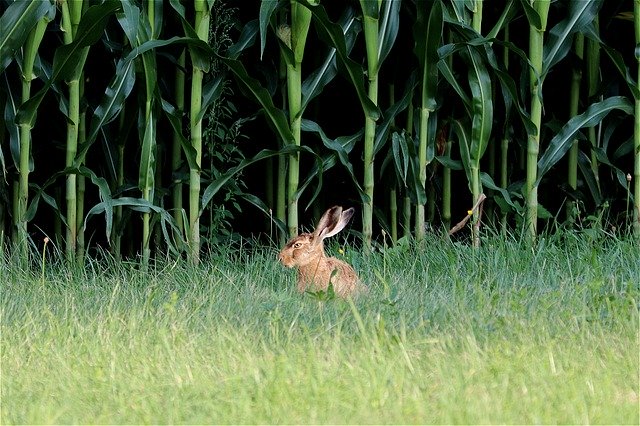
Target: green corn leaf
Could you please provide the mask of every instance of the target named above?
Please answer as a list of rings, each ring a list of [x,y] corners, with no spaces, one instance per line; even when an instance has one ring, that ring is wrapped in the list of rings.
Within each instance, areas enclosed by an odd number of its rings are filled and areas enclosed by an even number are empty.
[[[245,168],[261,160],[276,156],[287,155],[302,152],[312,153],[315,157],[315,153],[310,148],[303,146],[297,146],[292,144],[284,146],[281,150],[274,150],[264,149],[259,152],[254,157],[242,160],[239,164],[231,168],[210,182],[203,192],[199,214],[201,215],[205,208],[217,193],[232,177]]]
[[[574,117],[569,120],[550,142],[549,145],[538,161],[538,177],[535,184],[538,185],[543,176],[560,160],[569,149],[578,132],[583,128],[594,126],[604,119],[606,115],[615,110],[620,110],[628,114],[632,115],[634,110],[633,104],[627,98],[619,96],[615,96],[593,104],[589,106],[585,112]]]
[[[261,0],[260,2],[259,15],[258,19],[259,25],[261,52],[261,60],[265,48],[268,29],[271,21],[271,17],[278,7],[283,7],[285,0]]]
[[[507,25],[516,17],[518,10],[515,0],[508,0],[502,11],[501,15],[496,22],[494,26],[487,35],[487,38],[496,38],[506,25]]]
[[[468,114],[471,115],[471,99],[465,91],[460,84],[458,80],[454,75],[446,60],[441,59],[438,63],[438,68],[443,77],[444,77],[454,90],[462,102],[463,105]]]
[[[122,109],[128,96],[131,92],[135,83],[135,67],[133,61],[127,61],[121,58],[116,67],[116,71],[112,80],[106,89],[105,94],[95,111],[92,117],[86,141],[79,149],[77,154],[77,158],[80,162],[84,162],[84,158],[89,148],[97,138],[101,129],[115,118]]]
[[[284,4],[284,0],[276,1],[278,0],[262,0],[260,4],[259,17],[260,48],[260,60],[263,56],[266,44],[266,40],[267,32],[272,15],[276,9]]]
[[[317,123],[306,119],[302,119],[301,128],[303,131],[317,134],[320,138],[325,146],[336,154],[341,164],[345,167],[358,191],[364,192],[359,183],[354,171],[353,165],[349,160],[349,154],[357,142],[362,139],[363,130],[361,130],[354,135],[345,137],[340,137],[334,140],[329,138],[320,127]]]
[[[161,99],[162,108],[165,113],[165,116],[168,120],[175,134],[178,135],[180,139],[180,143],[188,163],[190,169],[199,169],[196,159],[196,152],[193,146],[183,133],[182,119],[184,114],[179,114],[176,108],[164,99]]]
[[[586,37],[597,42],[611,60],[618,72],[623,78],[627,86],[635,98],[640,98],[640,91],[636,83],[630,73],[629,66],[628,68],[621,53],[607,45],[601,38],[595,27],[594,23],[590,22],[582,29]]]
[[[122,1],[123,13],[117,15],[118,21],[131,46],[135,47],[139,46],[142,42],[139,38],[139,27],[144,25],[140,10],[137,6],[130,1]]]
[[[39,92],[33,96],[19,108],[16,118],[19,124],[33,127],[38,108],[50,87],[55,83],[64,79],[69,79],[79,72],[79,65],[84,63],[87,53],[88,46],[96,43],[100,38],[111,16],[121,7],[121,2],[114,0],[108,0],[101,4],[92,6],[83,14],[73,43],[59,47],[54,54],[53,69],[51,78]]]
[[[156,138],[156,130],[155,115],[152,110],[149,116],[145,118],[145,126],[142,143],[140,164],[139,168],[138,187],[143,194],[147,190],[149,190],[149,201],[154,199],[155,178]]]
[[[491,78],[479,54],[475,48],[468,48],[469,67],[468,72],[470,86],[472,94],[472,112],[473,110],[470,154],[470,158],[477,167],[488,145],[489,139],[491,132],[493,117],[492,87]]]
[[[566,56],[570,50],[573,42],[573,34],[584,29],[593,22],[599,11],[602,5],[602,0],[592,0],[588,1],[575,1],[569,2],[569,16],[550,30],[548,40],[545,44],[544,48],[541,77],[543,79],[552,67]]]
[[[407,143],[407,138],[411,137],[403,131],[402,135],[395,131],[392,136],[392,150],[396,173],[405,188],[407,187],[407,177],[409,169],[409,159]]]
[[[399,100],[398,100],[383,113],[384,120],[376,126],[376,133],[374,141],[374,155],[376,155],[385,145],[389,138],[389,134],[392,129],[394,121],[398,115],[411,106],[412,95],[418,83],[417,78],[415,73],[412,73],[407,82],[403,94]]]
[[[591,160],[589,156],[581,150],[579,150],[578,155],[578,165],[584,180],[596,205],[600,205],[602,202],[602,197],[599,186],[594,173],[593,169],[591,165]],[[626,185],[626,179],[625,182]]]
[[[461,159],[465,172],[467,176],[467,181],[471,182],[471,168],[472,161],[470,151],[471,153],[471,143],[467,126],[463,124],[460,120],[453,120],[451,123],[453,132],[455,133],[458,139],[458,143],[460,151]]]
[[[234,194],[245,200],[257,208],[276,225],[277,229],[284,234],[288,232],[285,224],[274,216],[272,210],[258,197],[252,194],[247,193],[243,192],[239,192]]]
[[[294,137],[289,127],[288,121],[284,113],[273,104],[272,98],[268,91],[255,79],[249,76],[243,64],[237,60],[226,58],[220,58],[227,66],[234,76],[241,89],[249,98],[254,100],[261,106],[263,111],[269,119],[270,124],[275,128],[281,140],[288,144],[294,144]]]
[[[480,172],[480,178],[483,186],[499,193],[507,204],[515,210],[518,211],[519,207],[512,199],[509,191],[496,185],[490,175],[484,172]]]
[[[296,0],[310,9],[312,13],[315,25],[320,37],[330,46],[336,49],[337,57],[344,67],[352,84],[356,91],[365,115],[373,120],[377,120],[380,116],[380,111],[376,105],[369,99],[364,83],[363,72],[363,67],[348,57],[346,45],[345,35],[340,25],[330,21],[326,12],[322,6],[310,6],[300,0]]]
[[[209,81],[205,85],[202,90],[202,100],[201,109],[199,113],[196,118],[196,121],[200,121],[204,116],[210,107],[215,101],[219,99],[222,94],[224,87],[225,81],[222,72]]]
[[[527,19],[529,25],[534,27],[538,30],[542,30],[542,22],[541,18],[539,14],[532,6],[530,0],[520,0],[520,3]]]
[[[18,125],[15,122],[15,116],[17,114],[20,96],[18,87],[12,87],[12,86],[6,73],[4,75],[5,91],[7,95],[3,115],[5,125],[9,135],[9,147],[10,153],[14,166],[18,167],[20,151],[20,134]],[[6,166],[3,158],[3,175],[6,175]]]
[[[86,230],[87,223],[91,216],[104,213],[106,218],[105,224],[105,228],[107,240],[110,241],[110,237],[113,226],[113,208],[119,206],[128,207],[135,211],[144,212],[152,212],[159,215],[162,222],[163,235],[170,249],[177,251],[171,244],[173,240],[170,236],[166,227],[167,223],[173,232],[172,235],[181,235],[179,230],[174,221],[170,213],[161,207],[157,206],[142,198],[126,197],[120,197],[106,200],[96,204],[88,211],[84,222],[83,229]]]
[[[466,5],[464,0],[450,0],[454,17],[459,22],[468,22],[470,18],[469,19],[470,13],[469,15],[470,9]],[[447,14],[451,14],[448,12],[447,10]],[[420,2],[420,0],[417,1]]]
[[[380,0],[359,0],[363,14],[366,17],[375,20],[379,19]]]
[[[417,8],[418,13],[416,21],[413,27],[413,32],[416,43],[414,48],[414,52],[418,59],[418,64],[421,74],[422,101],[421,105],[432,111],[437,107],[436,98],[438,78],[438,67],[439,55],[438,51],[442,39],[443,25],[443,15],[440,1],[434,2],[427,17],[423,6]]]
[[[63,225],[69,227],[66,218],[63,213],[64,209],[61,209],[54,198],[44,192],[44,189],[34,184],[28,184],[34,194],[29,203],[29,206],[25,214],[25,219],[29,222],[34,219],[39,207],[40,199],[44,200],[44,202],[52,208],[55,214],[61,221]]]
[[[55,13],[55,4],[48,0],[41,0],[37,1],[13,1],[0,16],[0,73],[1,75],[13,60],[16,52],[23,47],[31,31],[45,15]]]
[[[259,27],[259,21],[254,19],[246,24],[243,28],[239,36],[237,41],[232,45],[231,45],[227,51],[226,56],[232,59],[237,59],[242,52],[252,46],[255,42]]]
[[[388,55],[395,43],[399,28],[400,16],[400,10],[401,2],[394,0],[387,0],[382,3],[380,11],[378,43],[378,67],[379,69]],[[439,1],[435,3],[439,5]]]
[[[188,44],[190,56],[193,66],[205,72],[209,71],[211,61],[210,60],[211,56],[216,54],[204,41],[200,39],[196,31],[186,17],[184,7],[180,4],[179,0],[170,0],[170,4],[178,13],[183,29],[185,36],[185,43]]]
[[[436,156],[435,159],[437,161],[445,167],[446,167],[453,170],[464,170],[464,168],[461,161],[459,160],[455,160],[448,156]]]
[[[336,63],[336,49],[331,47],[328,53],[321,65],[308,76],[302,84],[302,101],[299,116],[303,114],[310,101],[320,94],[326,85],[333,80],[339,70]],[[339,24],[345,33],[346,49],[347,54],[350,53],[355,43],[356,37],[361,29],[353,8],[347,7],[344,14],[340,17]]]

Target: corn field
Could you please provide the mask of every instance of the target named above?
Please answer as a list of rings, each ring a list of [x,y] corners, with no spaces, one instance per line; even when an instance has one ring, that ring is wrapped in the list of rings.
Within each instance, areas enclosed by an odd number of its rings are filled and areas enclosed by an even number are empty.
[[[197,264],[202,253],[220,243],[244,235],[264,236],[275,245],[310,224],[331,204],[354,205],[361,215],[353,229],[366,251],[405,238],[423,240],[452,229],[466,217],[469,242],[480,245],[483,232],[510,232],[534,242],[545,231],[596,229],[640,238],[640,0],[607,1],[601,0],[361,0],[357,1],[277,0],[0,0],[0,169],[0,247],[25,262],[48,245],[70,262],[81,264],[87,256],[104,250],[119,258],[139,258],[144,265],[157,256],[186,257]]]

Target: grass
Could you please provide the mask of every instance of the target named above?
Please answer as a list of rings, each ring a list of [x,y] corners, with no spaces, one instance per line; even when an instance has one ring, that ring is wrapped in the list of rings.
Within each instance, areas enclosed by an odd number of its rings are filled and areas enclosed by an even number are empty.
[[[571,234],[541,241],[535,251],[510,241],[491,240],[478,250],[432,238],[426,247],[399,247],[365,258],[348,249],[346,255],[370,286],[370,294],[351,303],[296,293],[293,273],[275,264],[275,252],[229,251],[194,268],[184,263],[164,262],[145,274],[132,265],[93,261],[82,272],[71,272],[58,265],[46,264],[44,277],[1,262],[1,423],[459,423],[587,423],[638,424],[640,260],[638,247],[626,240],[597,240]]]

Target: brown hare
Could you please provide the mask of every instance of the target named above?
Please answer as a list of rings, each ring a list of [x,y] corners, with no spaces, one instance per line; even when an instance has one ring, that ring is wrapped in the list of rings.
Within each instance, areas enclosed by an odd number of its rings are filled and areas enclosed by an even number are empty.
[[[291,239],[281,251],[278,257],[280,261],[286,268],[298,267],[298,277],[297,288],[299,292],[312,291],[326,291],[331,283],[336,294],[343,298],[352,297],[366,289],[351,266],[343,261],[333,257],[327,257],[324,251],[324,239],[340,232],[348,223],[354,213],[354,208],[343,210],[341,206],[335,206],[328,209],[323,215],[313,233],[303,233]]]

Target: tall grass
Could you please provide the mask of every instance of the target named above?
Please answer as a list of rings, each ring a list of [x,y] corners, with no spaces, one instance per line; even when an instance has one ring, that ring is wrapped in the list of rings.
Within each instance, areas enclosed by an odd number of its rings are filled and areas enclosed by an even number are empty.
[[[0,299],[2,381],[2,423],[571,423],[638,423],[638,312],[640,268],[634,243],[571,235],[538,241],[535,251],[518,242],[503,242],[488,238],[478,250],[429,237],[429,248],[403,246],[365,257],[348,250],[345,255],[370,286],[370,294],[351,303],[295,293],[294,276],[275,263],[272,250],[251,254],[236,249],[202,261],[198,269],[186,262],[160,264],[143,274],[133,265],[88,262],[85,269],[73,272],[45,262],[44,280],[3,260]]]

